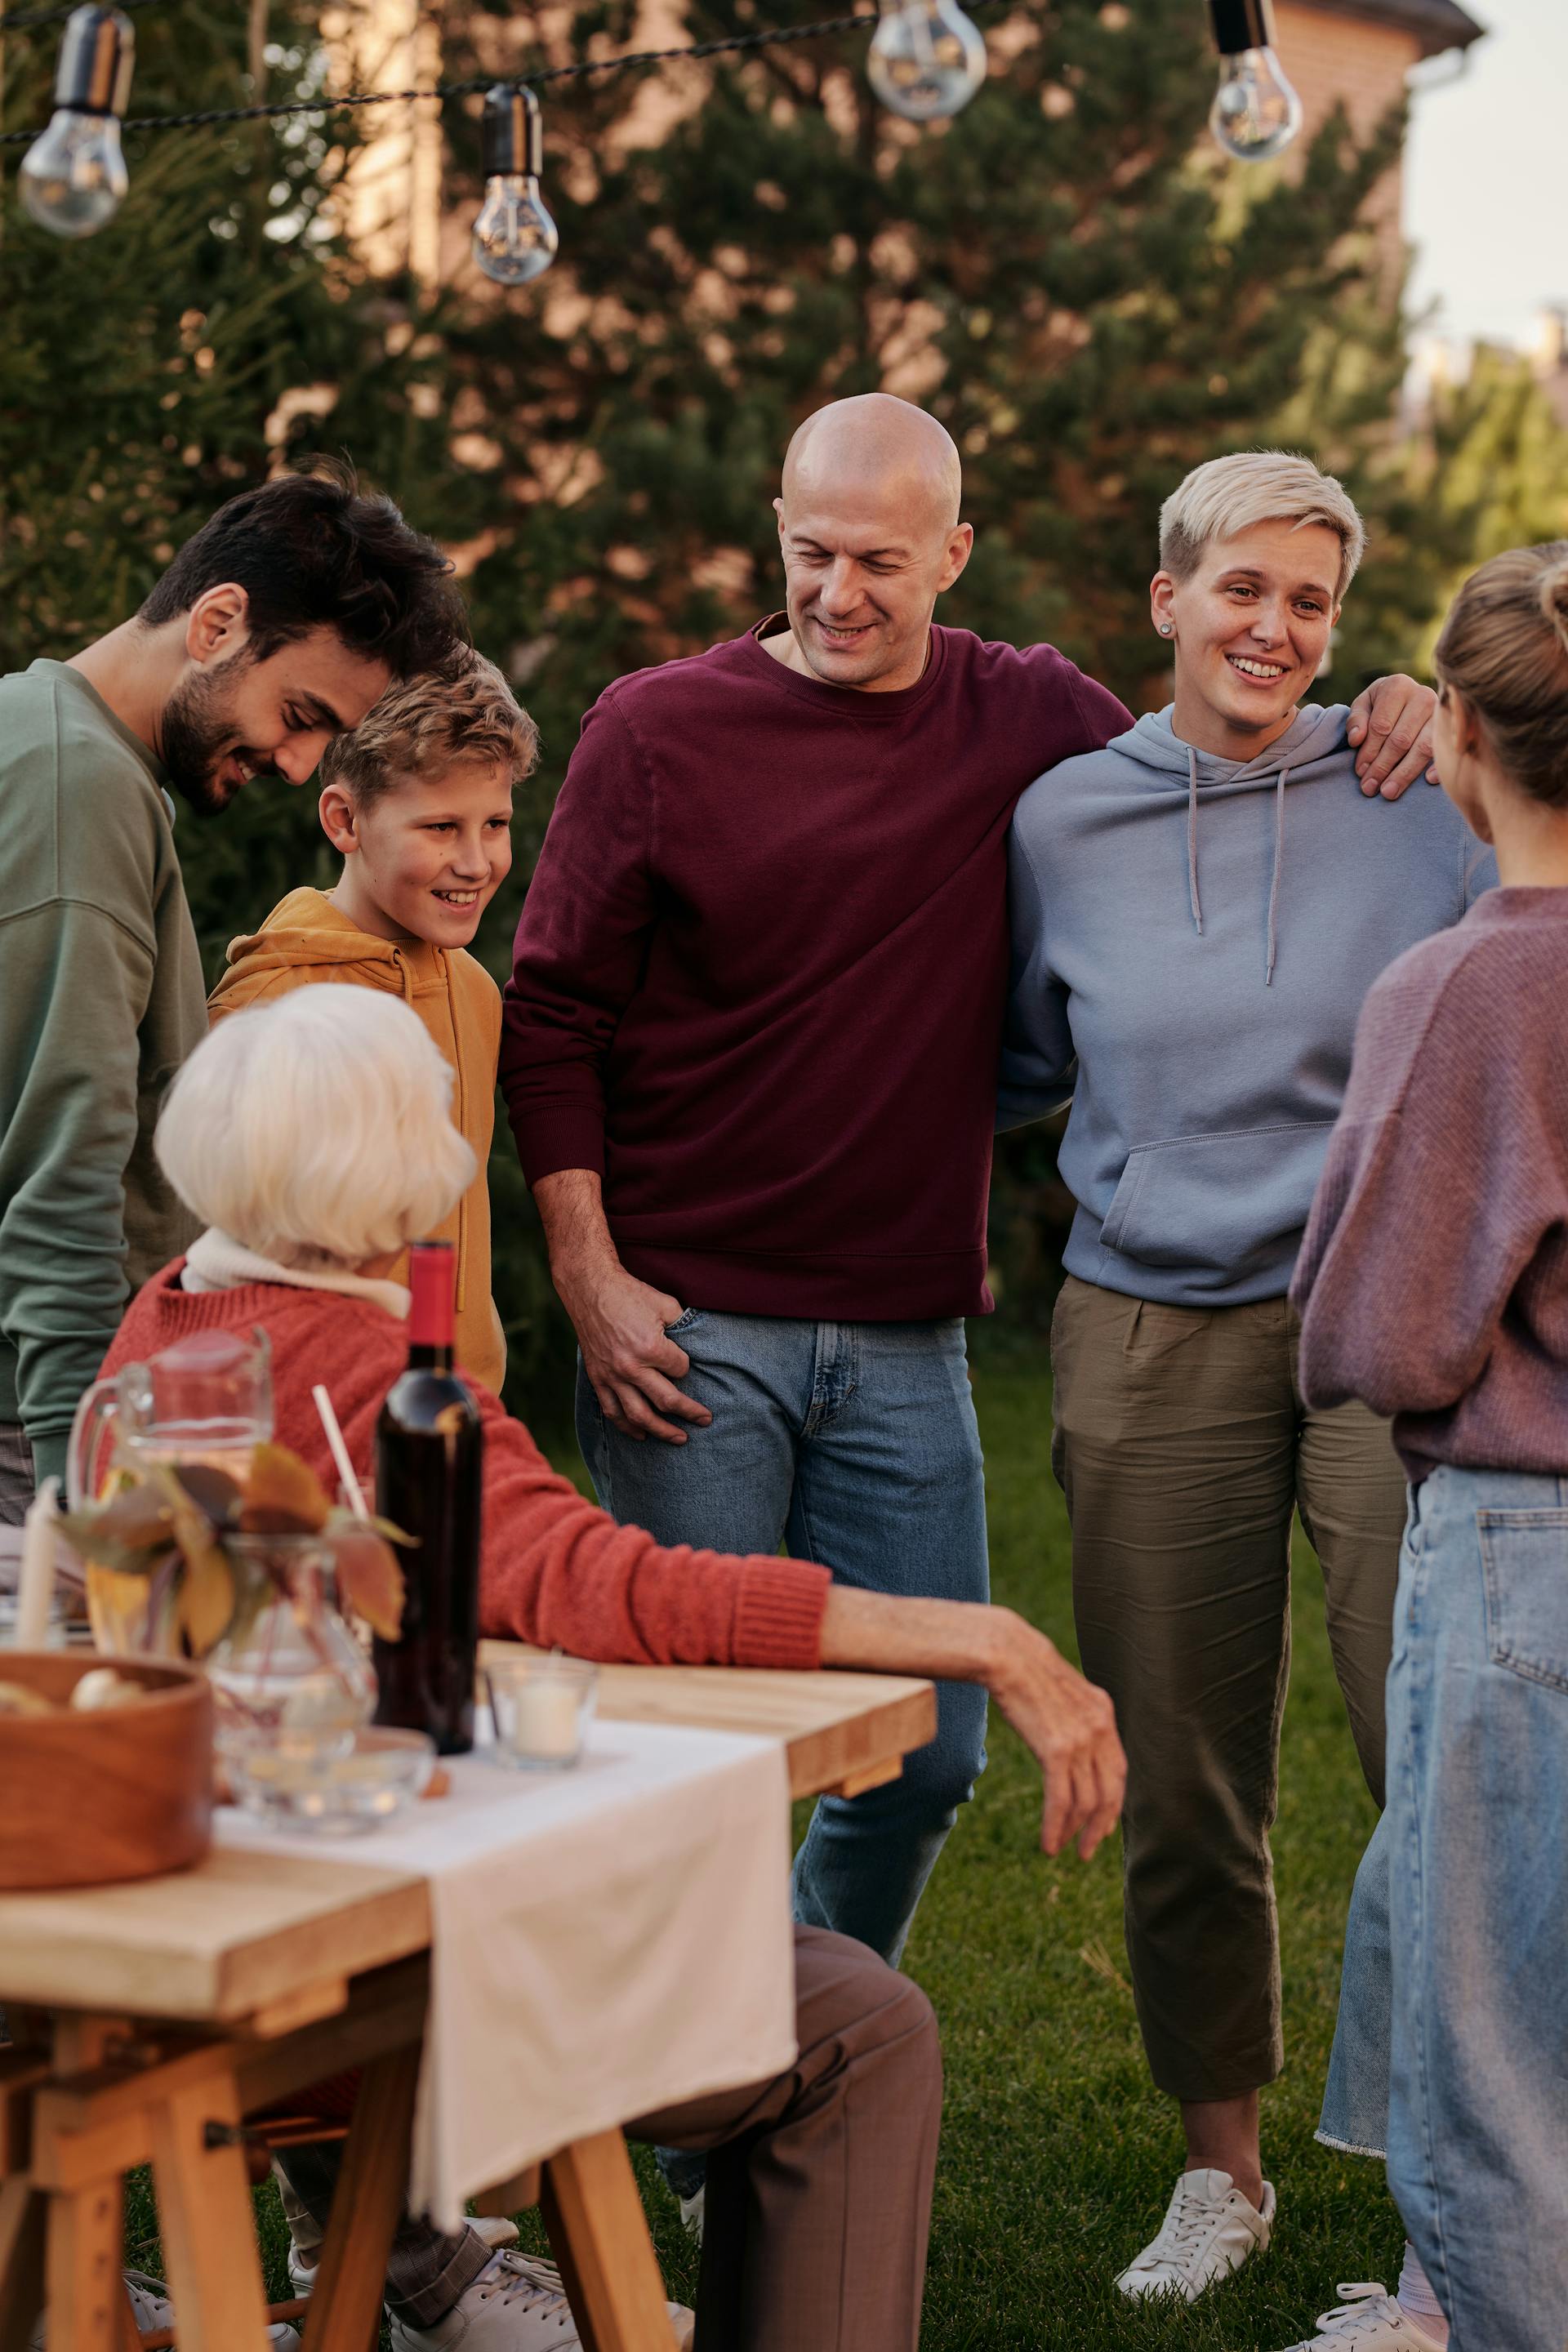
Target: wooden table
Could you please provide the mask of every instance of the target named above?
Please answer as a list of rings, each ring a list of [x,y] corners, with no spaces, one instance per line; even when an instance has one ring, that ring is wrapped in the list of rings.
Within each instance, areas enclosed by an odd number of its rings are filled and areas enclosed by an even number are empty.
[[[5,1896],[0,1903],[0,1996],[20,2030],[15,2048],[0,2050],[0,2352],[22,2352],[47,2290],[52,2352],[142,2352],[120,2283],[125,2171],[151,2162],[181,2352],[261,2352],[267,2321],[245,2156],[244,2117],[349,2066],[363,2069],[341,2181],[310,2307],[310,2352],[369,2352],[376,2339],[384,2263],[403,2200],[427,1989],[430,1915],[426,1882],[401,1871],[377,1871],[372,1843],[306,1860],[220,1847],[190,1872],[123,1886]],[[599,1710],[609,1719],[653,1720],[775,1736],[786,1744],[793,1794],[856,1793],[898,1776],[903,1755],[934,1735],[935,1695],[928,1683],[852,1674],[789,1675],[720,1669],[602,1669]],[[586,2352],[669,2352],[661,2284],[622,2136],[615,2131],[563,2150],[535,2176],[500,2185],[481,2205],[516,2210],[538,2194]]]

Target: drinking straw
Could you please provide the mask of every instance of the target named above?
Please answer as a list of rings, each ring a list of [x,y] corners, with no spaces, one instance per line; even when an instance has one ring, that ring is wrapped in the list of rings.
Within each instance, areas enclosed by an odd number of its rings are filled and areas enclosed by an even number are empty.
[[[311,1392],[344,1490],[354,1516],[368,1520],[370,1513],[352,1464],[328,1391],[323,1384],[315,1384]]]

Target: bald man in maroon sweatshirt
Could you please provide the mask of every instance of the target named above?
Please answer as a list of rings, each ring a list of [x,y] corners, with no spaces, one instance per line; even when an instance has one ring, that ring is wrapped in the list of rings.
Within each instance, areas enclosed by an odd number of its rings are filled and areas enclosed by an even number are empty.
[[[505,1007],[500,1078],[548,1240],[553,1278],[582,1344],[577,1429],[603,1506],[666,1543],[814,1557],[846,1581],[883,1591],[983,1601],[988,1588],[981,1451],[965,1364],[963,1318],[988,1312],[984,1222],[1008,958],[1005,839],[1016,801],[1044,769],[1107,742],[1132,723],[1123,705],[1047,645],[1018,649],[931,624],[935,604],[969,559],[957,450],[939,423],[906,403],[876,394],[822,409],[794,437],[777,504],[788,606],[738,639],[616,681],[587,714],[526,900]],[[854,1800],[823,1799],[796,1863],[797,1916],[859,1937],[896,1964],[927,1875],[984,1760],[984,1693],[944,1685],[938,1737],[887,1787]],[[1363,732],[1365,788],[1394,792],[1420,772],[1426,689],[1389,681]]]

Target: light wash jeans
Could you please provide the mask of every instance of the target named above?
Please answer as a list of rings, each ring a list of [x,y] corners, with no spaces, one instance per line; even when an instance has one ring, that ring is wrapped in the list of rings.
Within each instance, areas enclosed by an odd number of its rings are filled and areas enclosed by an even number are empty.
[[[983,1465],[961,1321],[847,1324],[689,1310],[669,1330],[691,1360],[682,1391],[711,1411],[712,1425],[691,1431],[684,1446],[629,1439],[611,1431],[582,1371],[577,1389],[577,1433],[602,1506],[620,1522],[644,1527],[661,1543],[773,1556],[780,1549],[828,1565],[839,1582],[879,1592],[979,1602],[989,1599]],[[942,1684],[936,1739],[907,1759],[900,1779],[855,1800],[821,1799],[795,1864],[796,1918],[858,1938],[896,1967],[926,1880],[984,1762],[986,1693],[975,1685]]]
[[[668,1329],[691,1360],[681,1389],[712,1412],[711,1426],[691,1430],[685,1445],[623,1437],[609,1427],[580,1365],[576,1412],[578,1438],[602,1506],[622,1523],[644,1527],[661,1543],[772,1556],[780,1549],[828,1565],[838,1581],[879,1592],[980,1602],[989,1598],[982,1453],[968,1377],[963,1320],[891,1323],[823,1322],[689,1309]],[[973,1685],[942,1683],[936,1739],[907,1758],[900,1779],[856,1799],[820,1798],[795,1864],[795,1918],[855,1937],[897,1968],[920,1897],[954,1820],[984,1764],[985,1691]],[[674,2193],[691,2196],[704,2179],[704,2158],[661,2149],[660,2165]]]
[[[1341,2147],[1387,2155],[1389,2181],[1407,2229],[1451,2324],[1450,2352],[1564,2352],[1568,2313],[1568,1479],[1441,1467],[1413,1494],[1402,1558],[1387,1699],[1388,1804],[1358,1872],[1347,1931],[1339,2017],[1319,2137]]]

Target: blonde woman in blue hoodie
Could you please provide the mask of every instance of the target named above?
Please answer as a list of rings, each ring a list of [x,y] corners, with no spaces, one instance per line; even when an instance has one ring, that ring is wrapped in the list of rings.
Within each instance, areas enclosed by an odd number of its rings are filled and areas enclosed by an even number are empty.
[[[1444,794],[1424,790],[1362,808],[1347,860],[1346,814],[1360,794],[1347,709],[1309,701],[1365,540],[1343,487],[1300,457],[1258,451],[1218,459],[1194,471],[1163,507],[1152,624],[1174,654],[1174,701],[1099,751],[1061,763],[1023,795],[1010,844],[1014,966],[999,1123],[1013,1126],[1073,1099],[1058,1167],[1078,1204],[1053,1329],[1054,1462],[1072,1521],[1076,1618],[1085,1673],[1112,1694],[1130,1765],[1124,1826],[1126,1932],[1139,2019],[1154,2082],[1181,2103],[1187,2157],[1162,2229],[1117,2280],[1125,2294],[1195,2297],[1269,2243],[1277,2203],[1261,2165],[1258,2094],[1283,2067],[1278,1937],[1269,1849],[1289,1650],[1289,1542],[1297,1509],[1322,1562],[1332,1656],[1369,1789],[1383,1801],[1384,1697],[1405,1506],[1404,1475],[1385,1425],[1359,1403],[1312,1412],[1300,1397],[1289,1277],[1349,1072],[1357,1013],[1373,981],[1407,947],[1458,920],[1496,872]],[[1406,2275],[1406,2302],[1358,2327],[1357,2352],[1423,2352],[1422,2280]],[[1342,2146],[1379,2148],[1381,2128],[1342,2084],[1322,2133]]]

